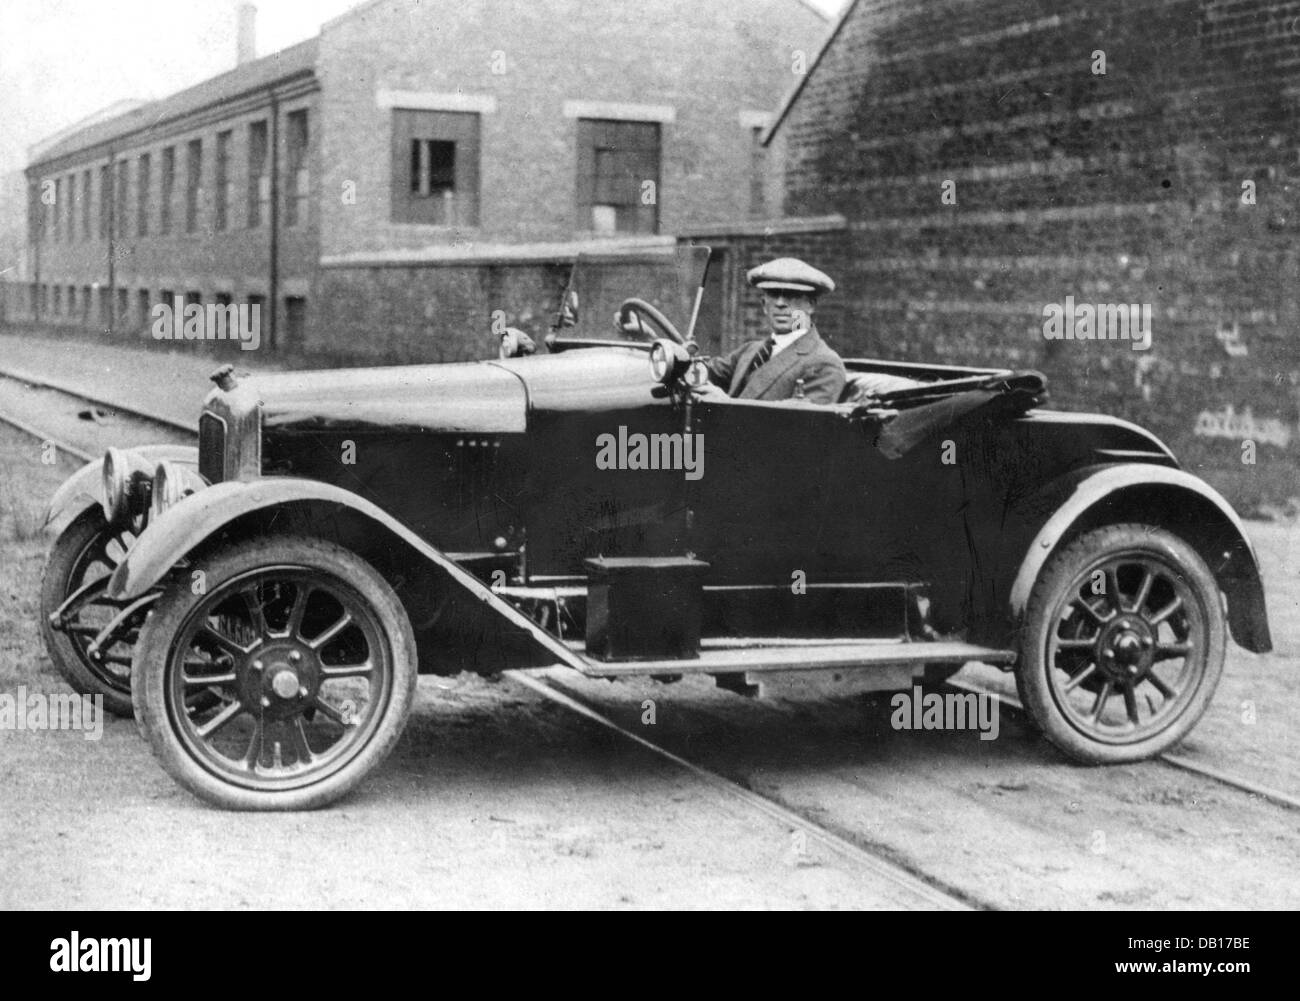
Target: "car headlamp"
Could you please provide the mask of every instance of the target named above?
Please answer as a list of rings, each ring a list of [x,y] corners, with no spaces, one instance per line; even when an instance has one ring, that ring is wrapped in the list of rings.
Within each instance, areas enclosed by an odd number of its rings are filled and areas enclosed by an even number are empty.
[[[194,470],[167,460],[158,462],[153,475],[152,488],[149,509],[149,523],[156,521],[164,512],[177,504],[186,497],[202,489],[207,484]]]
[[[102,465],[103,511],[109,525],[120,528],[128,527],[138,518],[142,518],[149,508],[152,488],[151,470],[147,462],[135,453],[111,447],[107,451]]]
[[[650,352],[650,361],[653,376],[656,382],[667,385],[679,378],[686,372],[692,358],[685,348],[668,339],[660,338],[655,341]]]

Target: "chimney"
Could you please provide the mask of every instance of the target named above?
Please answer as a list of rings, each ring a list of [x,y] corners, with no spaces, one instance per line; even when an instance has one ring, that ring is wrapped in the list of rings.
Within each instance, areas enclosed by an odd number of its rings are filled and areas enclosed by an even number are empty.
[[[255,5],[246,2],[242,2],[237,5],[237,66],[251,61],[256,58],[256,17],[257,9]]]

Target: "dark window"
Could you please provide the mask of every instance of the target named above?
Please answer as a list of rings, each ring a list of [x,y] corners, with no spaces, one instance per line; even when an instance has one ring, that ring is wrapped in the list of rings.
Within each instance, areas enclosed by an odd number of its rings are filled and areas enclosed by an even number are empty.
[[[305,298],[292,296],[285,299],[285,343],[295,347],[300,347],[303,343],[305,336],[307,302]]]
[[[62,178],[56,178],[54,182],[54,203],[51,208],[51,242],[58,242],[62,239],[61,222],[64,201],[66,197],[65,182]]]
[[[436,225],[477,226],[479,221],[479,176],[480,116],[474,113],[432,112],[397,110],[394,114],[393,182],[392,218],[394,222]]]
[[[139,156],[137,171],[137,231],[139,236],[143,237],[148,235],[149,229],[150,201],[152,180],[151,175],[151,155],[147,153]]]
[[[149,326],[151,323],[151,297],[148,289],[140,289],[137,293],[137,299],[138,319],[141,326]]]
[[[29,198],[28,213],[28,226],[29,240],[34,243],[40,241],[43,237],[44,207],[41,200],[41,190],[39,182],[29,182],[28,191]],[[36,312],[35,305],[32,313]]]
[[[92,287],[89,285],[83,285],[81,291],[81,312],[83,322],[89,322],[93,308],[92,297]]]
[[[64,220],[66,227],[66,240],[70,243],[76,240],[76,215],[77,191],[77,175],[73,174],[68,177],[68,200]]]
[[[99,188],[99,239],[109,239],[109,226],[111,206],[111,198],[112,180],[109,166],[105,164],[100,167]]]
[[[119,288],[117,291],[117,302],[115,322],[119,329],[127,325],[128,321],[129,307],[129,290],[125,288]]]
[[[762,144],[763,127],[757,127],[752,130],[751,140],[750,187],[750,216],[760,218],[767,214],[767,197],[768,149]]]
[[[51,313],[57,315],[62,312],[62,285],[55,285],[53,288],[53,300]]]
[[[82,202],[82,231],[83,239],[89,242],[93,237],[92,228],[93,176],[92,171],[87,170],[83,173],[82,186],[83,197]]]
[[[98,322],[104,329],[108,326],[112,302],[110,289],[105,286],[101,286],[98,291]]]
[[[162,157],[160,198],[160,219],[159,232],[164,235],[170,234],[172,227],[172,208],[174,197],[176,167],[175,147],[168,147],[163,150]]]
[[[249,128],[248,213],[248,227],[255,228],[261,226],[269,214],[270,192],[268,125],[265,121],[251,123]]]
[[[115,212],[114,233],[118,236],[123,237],[127,234],[128,228],[127,222],[128,212],[129,177],[129,163],[124,160],[118,162],[116,166],[115,193]]]
[[[581,119],[578,123],[578,229],[600,232],[630,232],[653,233],[658,231],[658,208],[660,180],[660,128],[658,123],[646,123]]]
[[[285,195],[286,225],[291,227],[307,224],[310,185],[308,113],[305,109],[290,113],[287,117],[287,189]]]
[[[68,309],[69,315],[75,317],[77,314],[77,287],[71,284],[68,288]]]
[[[202,139],[189,141],[187,148],[187,169],[185,231],[194,232],[198,229],[200,208],[203,200],[202,179]]]
[[[215,193],[215,228],[220,231],[227,229],[229,209],[233,199],[233,182],[230,175],[229,161],[232,131],[224,131],[217,135]]]

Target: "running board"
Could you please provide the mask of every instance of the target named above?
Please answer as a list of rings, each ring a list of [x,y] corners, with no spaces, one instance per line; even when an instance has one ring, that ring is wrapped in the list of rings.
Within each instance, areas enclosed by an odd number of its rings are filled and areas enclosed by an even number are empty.
[[[583,675],[595,678],[612,678],[643,675],[688,675],[865,669],[934,663],[961,664],[974,661],[996,665],[1012,664],[1016,656],[1014,651],[980,646],[961,642],[912,642],[892,640],[869,640],[826,642],[765,642],[761,640],[704,640],[699,659],[602,662],[583,656]],[[566,644],[580,656],[585,648],[581,641]]]

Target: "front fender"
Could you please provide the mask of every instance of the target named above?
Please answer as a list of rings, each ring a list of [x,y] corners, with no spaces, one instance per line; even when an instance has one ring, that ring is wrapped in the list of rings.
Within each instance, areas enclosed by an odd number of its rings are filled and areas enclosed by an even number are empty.
[[[1187,540],[1205,560],[1228,599],[1228,621],[1233,639],[1245,649],[1262,654],[1272,648],[1258,559],[1240,518],[1226,500],[1208,484],[1183,470],[1151,464],[1125,463],[1093,467],[1069,474],[1074,483],[1055,484],[1047,492],[1064,489],[1066,496],[1035,535],[1026,551],[1009,593],[1012,622],[1021,622],[1034,582],[1062,543],[1091,528],[1131,520],[1167,528]]]
[[[103,463],[102,459],[85,464],[70,476],[54,493],[47,508],[44,524],[47,526],[66,517],[78,516],[87,509],[103,503],[102,473]],[[198,447],[166,444],[135,447],[127,450],[138,455],[151,465],[166,459],[198,470]]]
[[[456,563],[370,501],[332,484],[296,478],[266,478],[216,484],[177,503],[144,531],[111,576],[106,594],[116,600],[128,600],[144,594],[199,545],[225,526],[246,515],[302,502],[322,502],[347,508],[402,540],[446,575],[448,579],[506,620],[509,624],[524,631],[562,663],[582,671],[583,659]]]

